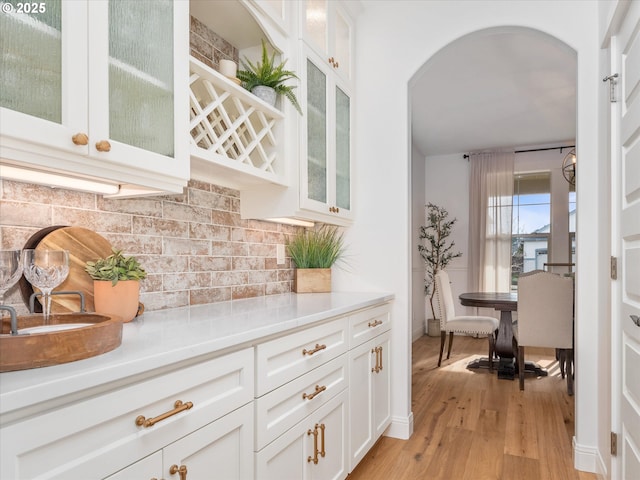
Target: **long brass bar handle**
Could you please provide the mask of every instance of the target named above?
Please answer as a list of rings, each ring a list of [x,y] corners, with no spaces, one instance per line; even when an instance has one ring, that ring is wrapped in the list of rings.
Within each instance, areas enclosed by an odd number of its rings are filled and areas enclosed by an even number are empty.
[[[371,350],[371,353],[375,353],[376,357],[376,360],[375,367],[371,369],[371,371],[377,373],[381,370],[382,370],[382,358],[381,360],[382,347],[374,347],[376,348]]]
[[[303,393],[302,398],[304,399],[311,400],[318,394],[326,390],[326,386],[321,386],[317,385],[315,386],[315,390],[312,394]]]
[[[178,467],[179,466],[175,464],[170,467],[169,472],[172,476],[173,475],[177,473],[179,474],[180,480],[187,480],[187,469],[186,465],[181,465]]]
[[[183,411],[193,408],[193,402],[188,402],[184,403],[180,400],[177,400],[174,404],[174,409],[170,411],[164,413],[156,417],[147,419],[141,415],[137,417],[135,421],[136,425],[146,427],[144,428],[150,427],[163,420]]]
[[[325,450],[325,424],[320,424],[319,426],[321,433],[321,446],[320,455],[324,458],[326,453]],[[318,427],[318,425],[315,426]]]
[[[374,322],[370,322],[368,323],[368,327],[372,328],[377,327],[377,326],[382,324],[384,322],[376,319]]]
[[[318,444],[317,446],[318,438],[318,427],[317,424],[313,430],[309,429],[307,433],[308,437],[310,435],[314,435],[314,455],[313,457],[309,456],[307,460],[309,462],[307,463],[313,462],[314,464],[318,464]]]
[[[327,348],[328,347],[324,344],[320,344],[316,343],[315,348],[311,350],[303,349],[302,354],[311,356],[317,352]]]

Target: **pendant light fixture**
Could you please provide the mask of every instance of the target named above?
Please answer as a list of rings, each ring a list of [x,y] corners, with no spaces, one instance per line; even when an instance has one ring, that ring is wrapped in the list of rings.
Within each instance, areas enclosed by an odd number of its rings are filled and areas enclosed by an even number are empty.
[[[562,172],[564,177],[571,185],[575,186],[576,162],[577,158],[575,148],[572,148],[564,158],[562,164]]]

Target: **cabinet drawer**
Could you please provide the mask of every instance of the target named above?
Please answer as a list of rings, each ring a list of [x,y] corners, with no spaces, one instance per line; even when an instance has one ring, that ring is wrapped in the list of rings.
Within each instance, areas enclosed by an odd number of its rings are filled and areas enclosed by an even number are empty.
[[[350,317],[350,348],[353,348],[375,337],[381,333],[390,329],[391,325],[390,318],[390,306],[387,304],[353,313]]]
[[[256,413],[256,435],[255,450],[259,450],[321,406],[338,393],[347,387],[348,375],[348,357],[346,353],[321,366],[283,386],[257,399],[255,403]]]
[[[261,396],[326,362],[346,352],[348,347],[347,332],[347,318],[343,317],[333,321],[326,323],[261,344],[256,347],[256,397]]]
[[[134,462],[245,404],[253,400],[253,349],[246,349],[147,379],[82,400],[3,428],[1,438],[3,449],[3,458],[13,458],[15,462],[3,462],[1,478],[47,478],[81,479],[102,477]],[[191,408],[168,415],[162,421],[158,417],[175,410],[175,402],[179,400],[193,403]],[[139,426],[136,421],[140,416],[160,420],[151,426]]]

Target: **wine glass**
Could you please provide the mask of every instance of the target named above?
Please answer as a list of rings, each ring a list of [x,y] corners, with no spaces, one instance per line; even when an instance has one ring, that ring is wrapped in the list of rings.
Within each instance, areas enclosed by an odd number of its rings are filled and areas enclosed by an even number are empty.
[[[50,316],[51,304],[51,291],[57,286],[65,280],[69,272],[69,258],[68,251],[64,250],[45,250],[25,249],[23,252],[23,269],[25,278],[35,287],[41,290],[43,295],[42,300],[44,323],[48,324]]]
[[[4,305],[4,298],[5,294],[19,279],[22,273],[21,250],[0,250],[0,305]]]

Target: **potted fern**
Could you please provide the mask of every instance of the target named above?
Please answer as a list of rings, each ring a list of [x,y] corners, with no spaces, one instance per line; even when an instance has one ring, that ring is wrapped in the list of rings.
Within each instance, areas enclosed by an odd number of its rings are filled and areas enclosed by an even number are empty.
[[[139,302],[139,281],[145,278],[147,274],[135,257],[125,257],[120,250],[112,249],[112,254],[104,258],[100,258],[94,261],[86,261],[85,270],[93,280],[95,312],[105,314],[114,314],[122,318],[123,322],[128,322],[140,314],[142,306]]]
[[[318,293],[331,291],[331,267],[344,256],[344,243],[343,234],[338,231],[337,227],[324,225],[318,228],[300,231],[287,242],[287,250],[292,260],[295,265],[293,291],[299,293]]]
[[[284,82],[291,79],[298,79],[297,75],[292,71],[285,69],[286,60],[278,65],[275,64],[275,52],[269,57],[265,41],[262,39],[262,61],[254,64],[246,57],[241,63],[245,70],[238,70],[236,75],[241,82],[243,87],[272,106],[274,106],[276,101],[277,95],[284,95],[292,104],[301,115],[302,111],[294,91],[295,86],[285,85]]]
[[[418,249],[425,265],[425,293],[428,297],[432,316],[426,320],[427,325],[425,326],[429,336],[440,336],[439,325],[433,302],[435,293],[434,283],[436,274],[443,269],[455,258],[460,257],[463,253],[452,250],[456,244],[448,239],[457,219],[448,220],[449,212],[444,208],[429,202],[426,216],[427,224],[420,227],[420,231]]]

